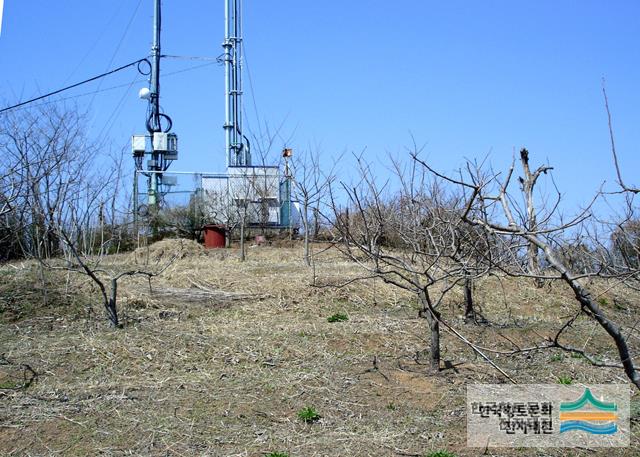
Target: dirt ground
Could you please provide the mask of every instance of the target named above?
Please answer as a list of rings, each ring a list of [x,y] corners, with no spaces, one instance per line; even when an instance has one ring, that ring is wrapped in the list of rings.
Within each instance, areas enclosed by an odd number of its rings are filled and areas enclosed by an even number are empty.
[[[250,247],[246,263],[238,262],[235,250],[207,250],[189,244],[162,274],[149,284],[143,277],[125,278],[120,283],[120,310],[125,326],[121,329],[109,329],[94,286],[82,275],[48,271],[48,286],[43,288],[37,264],[15,263],[0,267],[0,456],[129,456],[264,456],[273,453],[295,456],[424,456],[442,450],[456,456],[505,455],[530,456],[640,456],[636,417],[640,412],[640,399],[632,398],[632,445],[622,449],[475,449],[466,447],[466,386],[470,383],[504,383],[508,380],[452,335],[443,331],[441,372],[433,374],[428,367],[429,334],[426,322],[418,317],[414,297],[371,279],[339,288],[331,287],[357,275],[359,270],[330,249],[318,256],[315,271],[303,266],[301,248]],[[578,310],[568,291],[558,285],[539,288],[527,281],[492,277],[476,285],[475,299],[488,323],[479,326],[462,320],[462,291],[455,291],[443,311],[448,322],[481,346],[506,351],[543,342]],[[552,349],[513,356],[493,354],[492,359],[518,383],[557,383],[561,377],[575,383],[627,383],[622,370],[594,367],[585,360]],[[137,262],[155,270],[174,257],[178,242],[169,242],[108,259],[102,268],[119,272]],[[603,362],[616,362],[616,353],[605,334],[588,318],[579,318],[567,335],[575,346],[591,348]],[[592,284],[607,311],[628,326],[636,317],[638,298],[614,284]],[[319,414],[319,419],[305,424],[297,413],[308,406]],[[348,321],[327,322],[334,313],[346,314]]]

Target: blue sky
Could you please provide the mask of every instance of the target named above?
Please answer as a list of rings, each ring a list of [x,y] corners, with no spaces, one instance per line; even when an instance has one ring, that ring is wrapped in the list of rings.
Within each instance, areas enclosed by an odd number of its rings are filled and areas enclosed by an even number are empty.
[[[326,161],[340,153],[365,150],[369,159],[381,163],[387,153],[402,155],[413,137],[424,147],[423,156],[442,171],[453,170],[467,158],[489,156],[498,169],[507,165],[514,150],[526,145],[536,163],[547,159],[556,169],[557,183],[573,205],[586,201],[603,180],[614,181],[601,85],[605,77],[619,150],[629,181],[638,182],[640,132],[640,44],[637,20],[640,15],[640,1],[481,1],[371,0],[336,1],[244,0],[246,55],[255,97],[255,108],[247,76],[245,101],[249,125],[257,131],[256,108],[260,119],[274,127],[283,124],[282,137],[275,142],[278,150],[286,140],[295,149],[319,146]],[[152,0],[79,1],[5,0],[4,22],[0,42],[0,99],[9,103],[35,96],[148,55],[151,41]],[[165,59],[162,106],[174,121],[174,131],[179,134],[181,159],[174,166],[174,170],[222,171],[224,167],[223,136],[223,71],[216,64],[169,75],[208,62]],[[145,104],[136,95],[146,82],[132,70],[65,94],[70,97],[123,85],[97,94],[72,99],[82,107],[90,109],[92,134],[106,136],[115,150],[126,146],[131,134],[144,131]],[[163,53],[175,55],[218,57],[223,36],[223,0],[164,0]],[[375,169],[383,176],[382,164]]]

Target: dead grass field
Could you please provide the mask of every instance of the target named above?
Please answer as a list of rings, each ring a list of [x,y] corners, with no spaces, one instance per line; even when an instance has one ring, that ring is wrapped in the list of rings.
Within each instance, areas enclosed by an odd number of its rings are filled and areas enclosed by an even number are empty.
[[[466,385],[473,382],[502,383],[506,380],[453,336],[443,333],[443,370],[436,375],[428,371],[428,325],[418,317],[415,299],[373,279],[340,288],[310,286],[312,272],[301,264],[301,248],[250,248],[247,262],[237,262],[234,250],[206,251],[191,244],[149,288],[145,279],[133,278],[120,281],[120,308],[125,328],[109,329],[92,286],[83,276],[60,273],[50,279],[47,306],[43,306],[36,265],[15,263],[0,268],[0,455],[127,456],[263,456],[276,451],[294,456],[423,456],[440,449],[461,456],[495,455],[544,456],[640,455],[636,422],[631,448],[603,451],[548,449],[487,450],[466,448]],[[526,280],[488,278],[476,287],[476,300],[491,325],[476,326],[462,322],[461,291],[453,295],[445,311],[445,317],[482,346],[508,350],[551,335],[577,309],[568,291],[558,286],[539,289]],[[576,383],[627,382],[622,370],[594,368],[582,359],[552,351],[494,359],[520,383],[554,383],[562,375]],[[635,319],[638,298],[611,284],[595,284],[608,311],[627,324]],[[615,359],[615,352],[603,332],[589,320],[581,317],[571,331],[575,345],[597,348],[603,361]],[[338,283],[358,274],[356,267],[342,260],[334,250],[319,256],[316,269],[318,285]],[[157,266],[171,257],[177,242],[151,246],[148,258]],[[119,268],[146,259],[146,250],[108,258],[108,266]],[[318,422],[304,423],[297,418],[298,410],[310,405],[322,416]],[[329,323],[327,318],[337,312],[348,314],[348,321]]]

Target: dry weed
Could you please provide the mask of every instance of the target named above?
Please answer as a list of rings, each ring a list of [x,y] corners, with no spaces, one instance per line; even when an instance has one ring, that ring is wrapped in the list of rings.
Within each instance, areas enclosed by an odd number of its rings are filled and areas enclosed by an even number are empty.
[[[28,364],[39,376],[28,388],[0,389],[0,452],[4,455],[158,455],[260,456],[278,451],[294,456],[422,455],[445,448],[458,455],[480,455],[483,451],[465,448],[465,385],[470,382],[505,382],[502,377],[456,339],[444,333],[442,353],[447,367],[437,375],[429,373],[425,353],[428,348],[428,326],[417,315],[415,298],[377,280],[354,282],[343,288],[313,287],[313,271],[303,266],[301,248],[251,248],[246,262],[238,262],[235,250],[186,249],[151,285],[137,277],[121,282],[121,303],[127,324],[123,330],[110,330],[98,316],[72,317],[50,307],[35,317],[0,326],[1,352],[8,364],[0,365],[0,379],[16,379],[21,364]],[[539,289],[525,281],[490,278],[476,285],[477,304],[491,325],[475,326],[461,321],[461,295],[453,295],[444,314],[478,344],[506,350],[552,333],[575,308],[569,293],[561,288]],[[553,353],[541,352],[512,357],[496,356],[495,360],[521,382],[554,382],[557,374],[565,374],[580,382],[625,382],[621,371],[594,368],[583,360],[567,357],[557,362],[549,361]],[[331,249],[315,259],[318,285],[343,283],[360,272]],[[571,334],[613,359],[607,338],[588,319],[579,319]],[[628,309],[638,298],[616,287],[597,285],[621,319],[629,319]],[[174,256],[179,242],[174,241],[148,247],[155,262]],[[139,254],[106,259],[112,268],[122,268],[139,261]],[[296,413],[309,405],[322,416],[316,423],[303,423]],[[538,449],[501,450],[500,455],[538,456]],[[349,321],[329,324],[327,317],[340,311],[349,315]],[[610,452],[576,450],[572,456],[614,455]],[[633,446],[619,455],[635,455],[638,451],[635,424]],[[565,451],[549,449],[544,455],[563,456]],[[627,306],[617,310],[614,300]]]

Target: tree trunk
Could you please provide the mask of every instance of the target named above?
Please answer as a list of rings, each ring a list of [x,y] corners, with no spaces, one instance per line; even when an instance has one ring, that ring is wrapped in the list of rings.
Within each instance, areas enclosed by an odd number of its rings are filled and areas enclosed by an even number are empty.
[[[245,224],[244,220],[243,220],[240,225],[240,251],[239,258],[240,256],[240,261],[245,261],[246,257],[245,252]],[[245,218],[246,220],[246,216],[245,214]]]
[[[305,231],[304,238],[304,261],[307,266],[311,266],[310,254],[309,249],[309,226],[308,209],[308,205],[305,203],[303,206],[303,215],[302,219],[304,227],[304,233]]]
[[[537,275],[539,274],[539,264],[540,266],[539,257],[539,252],[538,247],[530,243],[527,250],[528,264],[528,271],[530,274]]]
[[[549,245],[541,240],[536,235],[527,235],[524,237],[542,249],[548,262],[561,274],[562,278],[572,289],[576,298],[583,308],[589,311],[592,318],[608,333],[615,343],[622,364],[626,375],[635,386],[640,390],[640,374],[636,369],[627,341],[628,336],[623,333],[623,330],[606,316],[598,304],[592,297],[590,293],[557,257]]]
[[[120,325],[117,310],[117,279],[111,279],[111,295],[109,298],[107,303],[105,303],[106,307],[107,314],[112,326],[117,328],[121,326]]]
[[[428,318],[430,329],[430,335],[431,357],[430,356],[431,368],[435,371],[440,371],[440,332],[439,321],[432,316],[431,313],[428,313]]]
[[[475,314],[473,302],[473,294],[472,290],[473,286],[473,281],[471,277],[467,274],[465,278],[464,285],[465,307],[465,320],[473,320],[475,323]]]
[[[522,190],[524,194],[526,202],[527,218],[527,223],[529,231],[536,231],[538,228],[534,198],[533,194],[536,182],[541,173],[545,173],[552,168],[550,167],[541,166],[532,173],[529,164],[529,153],[526,148],[522,148],[520,152],[521,163],[525,177],[521,179]],[[535,244],[530,242],[527,248],[527,254],[528,272],[533,275],[538,275],[540,271],[539,247]],[[539,281],[538,286],[540,287]]]
[[[439,321],[440,315],[433,307],[427,289],[425,288],[419,292],[419,297],[422,304],[422,309],[420,312],[420,316],[426,318],[429,325],[430,333],[430,364],[432,369],[436,372],[440,370],[440,361],[441,357],[440,352],[440,330]]]
[[[313,209],[313,218],[314,216],[313,225],[313,240],[317,242],[320,230],[319,210],[318,206]]]
[[[231,239],[232,231],[230,230],[226,230],[225,237],[225,248],[227,249],[231,247]]]

